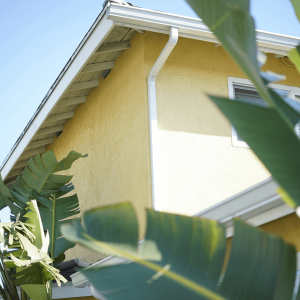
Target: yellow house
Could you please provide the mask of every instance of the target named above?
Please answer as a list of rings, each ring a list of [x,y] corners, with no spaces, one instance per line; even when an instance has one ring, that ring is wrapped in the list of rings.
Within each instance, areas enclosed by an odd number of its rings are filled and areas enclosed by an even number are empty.
[[[237,216],[254,225],[280,235],[300,249],[300,239],[296,230],[300,222],[291,208],[286,205],[276,193],[277,185],[268,172],[227,120],[208,98],[206,94],[211,94],[257,102],[262,101],[249,82],[201,20],[135,7],[120,1],[105,1],[102,11],[60,74],[2,165],[1,173],[7,184],[13,182],[22,171],[29,159],[52,148],[58,159],[62,159],[72,150],[88,154],[88,158],[78,160],[68,172],[75,175],[73,180],[83,212],[94,207],[126,201],[133,201],[143,231],[145,228],[145,208],[216,219],[226,225],[228,237],[233,235],[232,218]],[[261,31],[257,31],[257,45],[268,57],[265,69],[285,74],[287,79],[272,87],[290,92],[291,97],[300,99],[300,76],[296,69],[285,57],[290,50],[299,44],[300,39]],[[73,285],[84,287],[84,293],[70,284],[55,298],[87,297],[93,295],[101,300],[101,295],[85,281],[74,276]],[[67,259],[77,258],[85,262],[94,263],[103,257],[77,246],[67,251]],[[110,263],[106,259],[101,263]]]

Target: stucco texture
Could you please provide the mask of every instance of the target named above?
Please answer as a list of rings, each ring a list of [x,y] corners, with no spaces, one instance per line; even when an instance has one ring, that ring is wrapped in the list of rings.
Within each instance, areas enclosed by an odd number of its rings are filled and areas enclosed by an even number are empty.
[[[300,221],[299,217],[294,213],[289,215],[260,226],[260,228],[268,232],[276,235],[281,237],[287,242],[293,244],[296,248],[298,253],[300,250],[300,234],[299,236]]]
[[[158,160],[160,185],[157,200],[163,211],[193,215],[269,177],[269,173],[249,148],[232,147],[230,122],[226,119],[207,96],[207,94],[218,95],[228,97],[228,77],[246,78],[222,47],[217,47],[212,43],[183,38],[179,38],[178,42],[165,64],[157,78],[157,106],[159,134],[159,150],[160,156]],[[146,77],[168,39],[167,35],[148,32],[144,34],[145,72]],[[287,75],[287,80],[281,84],[299,86],[299,75],[295,68],[288,67],[279,59],[275,59],[274,55],[270,54],[265,68]]]
[[[157,199],[163,211],[193,215],[269,177],[269,173],[249,148],[232,147],[230,123],[209,99],[206,94],[218,95],[228,97],[228,77],[246,78],[222,47],[217,47],[212,43],[183,38],[179,38],[178,42],[157,78],[157,95],[159,154],[157,163],[160,184],[158,188]],[[100,79],[100,85],[88,94],[86,103],[82,104],[76,109],[74,117],[66,122],[63,132],[46,150],[53,149],[59,160],[71,150],[89,154],[88,158],[78,160],[68,173],[74,174],[74,182],[80,201],[81,210],[85,211],[94,207],[127,201],[131,201],[134,205],[141,225],[140,238],[145,228],[145,208],[152,206],[151,195],[150,152],[147,89],[147,78],[151,69],[168,40],[167,35],[150,32],[143,34],[136,34],[130,42],[131,48],[122,52],[115,62],[115,66],[106,79]],[[282,84],[299,86],[299,76],[295,68],[288,67],[279,59],[270,54],[265,69],[286,74],[287,78]],[[67,259],[76,257],[91,262],[98,260],[101,256],[78,246],[67,252]]]
[[[74,117],[65,123],[63,132],[46,150],[52,149],[59,160],[64,157],[72,150],[88,155],[88,157],[75,162],[68,174],[74,174],[73,180],[79,199],[82,212],[95,207],[130,201],[134,204],[141,226],[141,233],[144,229],[145,219],[145,208],[151,207],[150,156],[147,93],[144,77],[144,63],[142,34],[137,34],[131,41],[131,48],[122,52],[115,62],[115,66],[107,78],[100,80],[99,87],[92,89],[87,98],[87,102],[81,105],[76,109]],[[76,257],[88,262],[94,262],[102,257],[77,245],[72,249],[67,251],[67,260]]]

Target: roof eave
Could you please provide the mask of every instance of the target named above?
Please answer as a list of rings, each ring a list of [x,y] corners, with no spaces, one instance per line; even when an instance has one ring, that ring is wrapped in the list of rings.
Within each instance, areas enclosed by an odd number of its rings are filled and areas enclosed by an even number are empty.
[[[179,31],[179,36],[189,38],[201,40],[216,43],[220,43],[217,39],[204,23],[202,20],[195,18],[188,17],[140,8],[127,6],[123,6],[112,4],[108,9],[106,13],[107,14],[107,18],[113,21],[118,25],[167,34],[169,34],[170,27],[177,27]],[[256,30],[256,37],[258,46],[262,51],[282,55],[287,55],[288,52],[300,43],[300,38],[293,37],[285,35],[266,32],[264,31]]]
[[[115,25],[112,21],[105,18],[105,13],[109,5],[109,3],[100,14],[76,50],[51,88],[24,130],[14,146],[1,166],[1,173],[3,180],[4,180],[27,147],[34,135],[39,129],[43,122],[50,114],[52,110],[60,99],[63,94],[71,84],[73,80],[79,73],[96,50],[111,31]]]
[[[276,192],[278,185],[274,179],[271,177],[211,207],[196,214],[195,217],[198,217],[215,220],[225,225],[227,237],[232,236],[234,232],[233,223],[233,219],[237,217],[254,226],[259,226],[295,212],[295,210],[286,204]]]

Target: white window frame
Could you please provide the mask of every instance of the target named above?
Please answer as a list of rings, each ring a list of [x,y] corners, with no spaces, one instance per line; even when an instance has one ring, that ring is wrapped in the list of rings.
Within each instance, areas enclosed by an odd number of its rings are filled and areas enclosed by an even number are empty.
[[[234,92],[234,86],[238,85],[245,88],[249,87],[250,88],[255,88],[255,87],[251,81],[247,79],[231,77],[228,77],[228,83],[229,99],[234,100],[235,95]],[[300,96],[300,88],[298,87],[291,86],[279,84],[269,84],[268,86],[272,88],[281,90],[289,92],[289,97],[296,100],[295,95]],[[250,148],[246,142],[244,141],[238,141],[237,136],[237,132],[231,123],[232,142],[232,146],[237,147]]]

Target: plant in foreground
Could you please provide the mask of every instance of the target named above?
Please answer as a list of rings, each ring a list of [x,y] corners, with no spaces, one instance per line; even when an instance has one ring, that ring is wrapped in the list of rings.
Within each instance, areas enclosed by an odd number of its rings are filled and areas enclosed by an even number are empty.
[[[147,231],[143,242],[138,248],[138,228],[137,219],[132,205],[128,203],[123,204],[93,209],[83,214],[83,227],[77,222],[66,223],[61,226],[62,233],[68,239],[103,254],[121,257],[128,260],[127,264],[113,266],[88,268],[81,271],[97,289],[103,293],[106,299],[173,299],[228,299],[232,300],[275,299],[292,299],[295,282],[296,266],[296,249],[279,238],[252,227],[238,220],[234,221],[235,233],[231,244],[226,238],[224,226],[213,221],[147,210]],[[230,254],[229,261],[226,253],[226,247]]]
[[[14,263],[17,270],[15,277],[15,284],[20,284],[32,300],[52,299],[52,283],[53,275],[57,270],[52,267],[63,261],[65,257],[64,253],[66,250],[75,246],[75,244],[65,239],[60,233],[59,226],[65,222],[67,218],[71,219],[81,220],[78,216],[80,212],[77,194],[67,195],[74,190],[74,186],[70,181],[73,176],[57,174],[56,173],[70,168],[73,162],[82,157],[87,157],[72,150],[62,161],[57,161],[52,149],[43,155],[39,155],[29,160],[28,165],[14,183],[7,187],[2,180],[0,175],[0,209],[9,206],[11,210],[11,217],[12,221],[16,221],[16,216],[19,215],[19,220],[27,224],[31,224],[34,215],[40,218],[42,226],[47,232],[47,248],[45,245],[42,251],[48,258],[43,262],[41,261],[33,267],[30,260],[26,263],[27,270],[18,269],[25,266],[19,265],[25,263],[12,259],[13,262],[5,261],[6,265]],[[41,249],[41,238],[33,240],[34,245],[38,241],[37,248]],[[33,199],[37,205],[33,208],[31,204]],[[47,263],[49,257],[51,266]],[[32,225],[37,226],[37,221]],[[41,231],[36,229],[38,234]],[[30,283],[26,278],[30,278]]]

